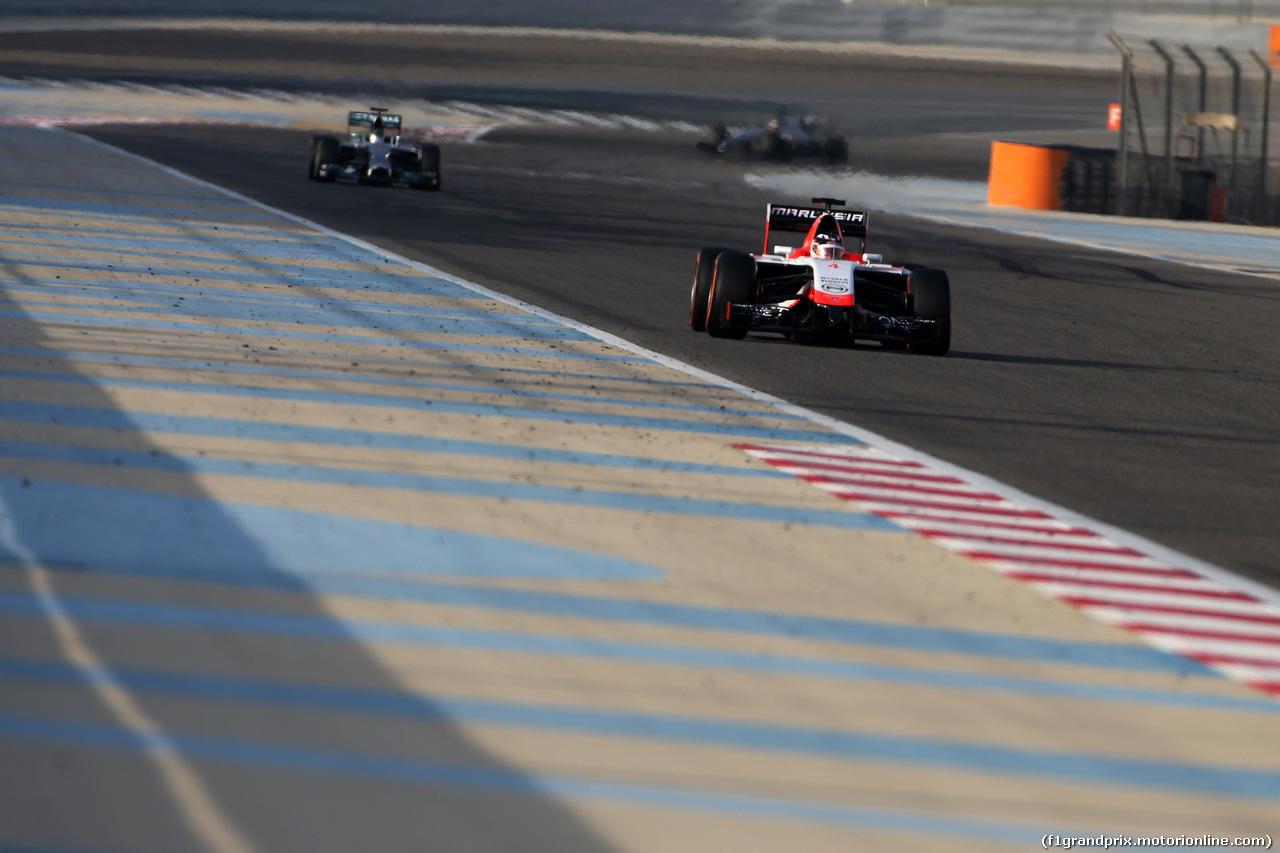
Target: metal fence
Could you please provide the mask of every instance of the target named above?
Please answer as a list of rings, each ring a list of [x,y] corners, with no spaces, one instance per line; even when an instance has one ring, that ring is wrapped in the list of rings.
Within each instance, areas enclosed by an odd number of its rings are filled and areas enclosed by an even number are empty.
[[[1122,109],[1116,149],[1075,152],[1063,176],[1062,197],[1066,209],[1140,216],[1280,224],[1280,208],[1272,159],[1271,99],[1272,69],[1257,51],[1159,42],[1129,43],[1112,33],[1110,38],[1120,54],[1122,66],[1118,97]]]

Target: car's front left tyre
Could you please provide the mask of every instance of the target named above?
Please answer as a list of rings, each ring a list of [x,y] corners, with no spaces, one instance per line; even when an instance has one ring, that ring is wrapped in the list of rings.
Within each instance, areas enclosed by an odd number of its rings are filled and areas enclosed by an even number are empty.
[[[825,142],[823,146],[823,155],[827,162],[832,165],[837,165],[846,163],[848,158],[848,145],[846,141],[843,137],[830,137]]]
[[[430,191],[438,191],[441,186],[441,152],[437,145],[425,143],[418,149],[418,162],[419,178],[417,184],[418,189]]]
[[[945,355],[949,350],[951,339],[951,305],[949,279],[945,271],[935,269],[921,268],[911,272],[908,281],[908,286],[913,314],[922,319],[935,321],[934,336],[931,340],[913,341],[908,344],[908,349],[915,353],[938,356]]]

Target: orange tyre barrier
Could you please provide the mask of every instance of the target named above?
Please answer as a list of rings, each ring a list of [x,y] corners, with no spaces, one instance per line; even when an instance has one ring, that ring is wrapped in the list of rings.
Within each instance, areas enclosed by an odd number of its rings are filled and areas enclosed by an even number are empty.
[[[992,141],[988,187],[988,204],[1045,210],[1061,210],[1059,187],[1063,170],[1070,158],[1069,151],[1050,147]]]

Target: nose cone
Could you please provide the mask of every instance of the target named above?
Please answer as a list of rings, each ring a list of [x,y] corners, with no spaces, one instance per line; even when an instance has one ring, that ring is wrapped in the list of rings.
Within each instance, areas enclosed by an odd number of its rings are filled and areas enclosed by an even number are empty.
[[[367,173],[367,178],[375,180],[389,180],[392,172],[389,147],[381,143],[369,146],[369,159]]]

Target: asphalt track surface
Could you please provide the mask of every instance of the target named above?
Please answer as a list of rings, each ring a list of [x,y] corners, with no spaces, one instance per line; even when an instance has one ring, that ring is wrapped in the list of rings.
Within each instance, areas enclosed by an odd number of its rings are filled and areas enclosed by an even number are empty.
[[[595,494],[572,505],[388,488],[355,492],[301,477],[299,461],[330,469],[353,453],[366,482],[403,483],[422,455],[300,443],[299,425],[378,431],[388,411],[353,411],[334,391],[368,392],[385,371],[411,374],[412,358],[367,362],[369,342],[317,342],[308,325],[331,324],[399,343],[403,327],[347,304],[401,285],[375,257],[308,255],[317,236],[277,224],[261,256],[226,232],[267,225],[260,213],[64,134],[7,127],[3,179],[7,222],[14,308],[29,306],[31,321],[11,317],[5,367],[78,378],[51,399],[11,374],[5,400],[100,412],[89,442],[77,422],[8,420],[4,506],[21,510],[28,553],[0,577],[5,785],[14,850],[194,849],[196,829],[211,850],[507,850],[912,849],[981,849],[1038,843],[1010,829],[1049,826],[1160,828],[1194,817],[1209,831],[1265,832],[1277,791],[1273,705],[913,535],[699,518],[613,517]],[[874,250],[951,268],[958,291],[956,351],[945,360],[695,335],[684,324],[693,249],[702,244],[758,246],[762,198],[741,181],[742,168],[692,158],[689,135],[525,128],[446,148],[445,190],[437,194],[310,183],[303,178],[306,133],[242,128],[127,128],[95,131],[104,139],[723,374],[891,436],[1177,546],[1163,524],[1211,545],[1222,525],[1189,530],[1190,498],[1212,504],[1211,488],[1236,489],[1266,461],[1266,411],[1252,410],[1275,370],[1230,371],[1267,354],[1259,332],[1239,343],[1242,318],[1268,329],[1269,282],[1146,263],[884,215],[873,219]],[[672,564],[662,581],[484,578],[438,583],[384,576],[388,567],[347,515],[502,534],[521,542],[599,540],[595,552]],[[901,122],[857,137],[856,154],[870,168],[969,177],[983,167],[981,137],[921,136]],[[798,821],[761,821],[756,800],[688,800],[704,789],[867,804],[846,836]],[[343,297],[234,305],[194,287],[187,265],[222,267],[225,297],[272,300],[271,257],[312,272],[302,291],[350,281]],[[698,122],[742,104],[730,82],[665,98],[657,82],[626,111]],[[524,439],[523,422],[499,414],[465,422],[435,409],[395,429],[409,439]],[[964,92],[936,129],[974,133],[1002,98],[997,83],[965,81],[949,68],[934,84]],[[940,647],[831,648],[807,613],[837,615],[875,636],[948,638]],[[191,509],[240,586],[186,581]],[[500,67],[492,77],[512,80],[509,98],[582,105],[612,84],[604,73],[583,94]],[[105,482],[150,486],[104,501],[93,470],[69,476],[61,457],[35,458],[63,436],[81,460],[116,459]],[[90,303],[46,280],[93,270],[159,298],[133,305],[103,288]],[[338,544],[374,565],[380,576],[342,579],[292,565]],[[745,488],[766,503],[850,507],[791,480],[750,479]],[[126,551],[113,571],[96,524],[160,557],[159,574],[145,577]],[[615,488],[679,493],[688,481],[666,471],[614,474]],[[804,677],[801,659],[876,661],[855,680]],[[529,470],[506,457],[461,460],[474,479],[512,479]],[[811,756],[760,752],[824,728],[862,737],[812,740]],[[617,806],[615,779],[683,809]],[[649,426],[626,435],[622,452],[663,454],[663,433]],[[956,652],[975,637],[1038,659],[996,660]],[[742,464],[714,437],[688,462]],[[1092,652],[1160,666],[1084,666],[1071,656]],[[406,385],[404,405],[468,402]],[[212,379],[249,395],[208,397],[208,381],[229,366],[249,371]],[[453,297],[428,283],[406,297],[415,305]],[[235,435],[180,433],[223,417]],[[743,403],[724,399],[714,427],[731,425]],[[567,428],[544,449],[582,451]],[[774,668],[744,675],[722,664],[731,659]],[[295,529],[296,510],[329,516]],[[157,526],[157,502],[180,517]],[[653,672],[659,654],[685,662]],[[466,355],[457,337],[442,362]],[[1199,315],[1232,310],[1221,326]],[[136,270],[105,273],[121,257]],[[193,232],[193,208],[211,219]],[[886,96],[854,87],[849,99]],[[830,760],[841,743],[854,761]]]
[[[530,34],[486,35],[475,30],[299,25],[299,30],[124,30],[105,33],[66,31],[0,33],[0,74],[266,87],[343,94],[378,93],[391,98],[463,99],[521,106],[611,110],[657,118],[679,118],[700,122],[758,120],[781,105],[831,113],[858,136],[879,137],[923,133],[1078,127],[1096,118],[1115,92],[1113,70],[1064,71],[1056,68],[1020,68],[1013,75],[1006,64],[945,61],[925,62],[915,56],[865,56],[804,50],[761,50],[742,43],[724,45],[679,37],[653,42]]]
[[[740,167],[695,159],[688,137],[537,129],[500,130],[476,145],[445,145],[445,190],[438,194],[313,184],[304,179],[307,134],[234,127],[162,127],[95,130],[101,139],[810,408],[846,420],[1189,554],[1274,584],[1280,540],[1273,517],[1280,495],[1274,384],[1280,369],[1272,335],[1280,310],[1274,282],[881,214],[872,219],[872,248],[890,260],[924,262],[950,271],[956,321],[952,353],[944,360],[900,355],[869,347],[834,349],[767,340],[717,341],[688,331],[685,319],[693,253],[702,245],[756,248],[764,197],[742,184]],[[851,135],[856,166],[876,171],[974,179],[985,172],[986,146],[980,132],[1085,128],[1113,85],[1106,76],[809,55],[674,45],[646,48],[540,39],[454,38],[443,44],[406,43],[391,34],[362,36],[337,54],[326,39],[190,34],[177,41],[143,33],[108,40],[89,60],[73,34],[5,36],[0,72],[265,85],[581,109],[611,108],[636,115],[701,122],[745,117],[782,102],[837,114]]]

